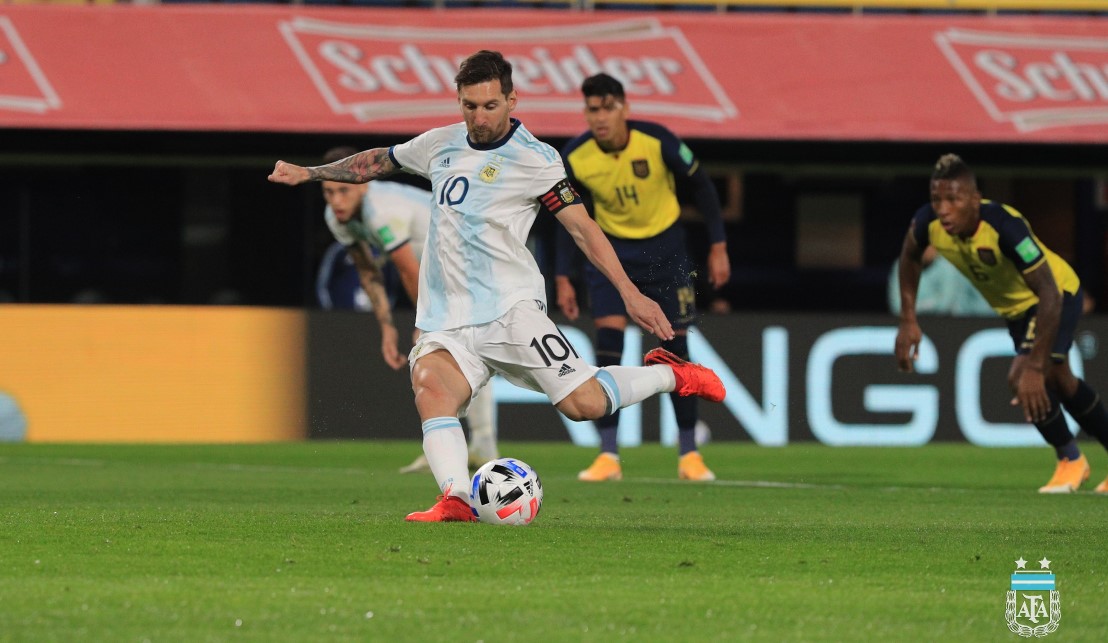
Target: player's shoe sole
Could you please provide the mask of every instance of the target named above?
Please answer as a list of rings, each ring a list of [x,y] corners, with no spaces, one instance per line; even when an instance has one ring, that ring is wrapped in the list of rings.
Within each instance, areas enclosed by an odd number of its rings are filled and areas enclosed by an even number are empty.
[[[697,396],[713,402],[722,402],[726,394],[725,388],[719,377],[710,369],[699,364],[686,361],[669,351],[659,347],[648,352],[644,357],[644,365],[668,365],[680,378],[682,385],[675,391],[682,396]]]
[[[601,452],[588,469],[578,472],[578,480],[591,482],[612,481],[617,481],[622,479],[621,465],[619,459],[610,454]]]
[[[451,496],[439,496],[436,503],[429,510],[410,513],[406,517],[406,521],[415,522],[477,522],[477,519],[468,503],[460,497],[451,495]]]
[[[1066,458],[1059,461],[1052,477],[1048,483],[1039,489],[1040,493],[1056,494],[1071,493],[1077,490],[1090,476],[1090,468],[1086,458],[1083,454],[1080,458],[1072,461]]]
[[[1094,491],[1099,494],[1108,494],[1108,477],[1097,486]]]

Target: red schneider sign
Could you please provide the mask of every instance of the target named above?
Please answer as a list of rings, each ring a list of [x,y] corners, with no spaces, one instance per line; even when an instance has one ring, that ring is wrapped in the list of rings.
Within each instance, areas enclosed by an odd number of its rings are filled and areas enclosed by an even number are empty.
[[[42,128],[395,133],[399,137],[458,120],[453,79],[458,61],[479,48],[499,49],[513,62],[520,101],[517,113],[539,136],[571,136],[583,130],[580,79],[602,70],[624,80],[633,116],[663,121],[685,138],[1094,142],[1108,142],[1108,21],[1079,17],[885,16],[667,13],[641,14],[544,10],[434,10],[306,8],[243,5],[66,7],[17,5],[0,7],[0,128]]]

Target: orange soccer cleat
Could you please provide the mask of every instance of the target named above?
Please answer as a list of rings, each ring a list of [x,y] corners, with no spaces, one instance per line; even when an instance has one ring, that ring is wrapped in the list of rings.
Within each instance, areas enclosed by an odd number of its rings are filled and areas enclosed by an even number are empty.
[[[700,453],[696,451],[692,451],[680,457],[678,465],[678,470],[679,478],[683,480],[698,481],[714,481],[716,478],[715,474],[706,466]]]
[[[1064,458],[1059,461],[1052,477],[1048,483],[1039,489],[1039,493],[1070,493],[1075,491],[1090,477],[1090,469],[1086,457],[1083,455],[1075,461]]]
[[[618,457],[610,453],[602,452],[594,461],[590,467],[578,473],[578,480],[594,482],[613,480],[619,480],[622,478],[621,465]]]
[[[677,393],[681,396],[698,396],[713,402],[721,402],[726,394],[725,387],[719,377],[711,370],[701,365],[686,361],[669,351],[659,347],[648,352],[644,357],[644,364],[649,365],[663,364],[671,367],[674,373],[678,383]]]
[[[406,521],[417,522],[478,522],[470,506],[465,500],[458,496],[451,495],[445,496],[439,495],[435,505],[425,511],[414,512],[407,515]]]

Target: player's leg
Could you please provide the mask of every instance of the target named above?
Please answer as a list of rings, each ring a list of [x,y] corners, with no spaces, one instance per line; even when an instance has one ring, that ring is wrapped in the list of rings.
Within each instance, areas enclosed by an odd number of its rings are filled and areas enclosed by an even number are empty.
[[[1053,351],[1056,364],[1048,373],[1047,386],[1059,399],[1063,408],[1073,417],[1083,431],[1094,438],[1108,450],[1108,416],[1099,394],[1083,380],[1079,379],[1072,371],[1066,358],[1083,308],[1083,293],[1079,291],[1077,295],[1073,296],[1066,294],[1063,299],[1062,316],[1058,336]],[[1108,493],[1108,477],[1094,489],[1099,493]]]
[[[624,348],[624,335],[627,323],[626,311],[620,293],[599,270],[590,264],[585,267],[585,280],[589,295],[589,307],[596,329],[596,366],[603,368],[621,365]],[[617,407],[615,412],[596,418],[595,423],[600,439],[600,452],[588,468],[578,473],[578,480],[595,482],[621,479],[622,473],[618,452],[618,428],[620,417]],[[634,282],[637,275],[636,246],[612,236],[610,240],[630,279]]]
[[[419,522],[475,521],[468,502],[469,477],[466,440],[458,416],[459,410],[469,401],[472,386],[454,356],[439,343],[439,349],[428,352],[413,350],[412,355],[419,355],[411,368],[416,406],[422,422],[424,453],[441,492],[440,499],[429,510],[408,514],[407,521]],[[428,341],[428,349],[434,344],[425,335],[421,342]]]
[[[691,277],[693,266],[687,254],[683,225],[676,224],[651,241],[652,269],[637,283],[645,294],[658,302],[673,326],[676,336],[671,340],[661,342],[661,348],[669,353],[665,358],[660,351],[653,351],[644,360],[646,364],[661,363],[681,364],[689,361],[688,340],[688,329],[697,319],[695,286]],[[676,390],[670,396],[678,429],[678,444],[679,448],[678,475],[681,479],[700,481],[715,481],[715,475],[705,464],[696,444],[696,427],[698,420],[698,396],[681,396]]]
[[[469,464],[476,468],[491,460],[498,458],[495,400],[491,383],[480,389],[470,403],[466,418],[466,424],[469,431]]]
[[[1054,448],[1057,460],[1056,468],[1050,480],[1039,489],[1040,493],[1069,493],[1076,490],[1089,476],[1088,464],[1066,422],[1058,396],[1048,389],[1048,396],[1051,402],[1051,407],[1045,419],[1035,422],[1034,425],[1046,442]],[[1019,354],[1013,361],[1008,376],[1010,390],[1015,391],[1016,380],[1029,358],[1027,354]]]
[[[514,384],[532,390],[543,391],[559,411],[573,421],[594,420],[663,392],[673,391],[679,384],[683,395],[699,395],[720,401],[723,396],[723,384],[711,370],[699,365],[686,362],[632,367],[610,366],[599,369],[586,363],[549,318],[534,302],[522,301],[496,323],[482,326],[475,343],[481,359]]]
[[[1057,393],[1048,388],[1047,392],[1052,404],[1046,418],[1033,424],[1046,442],[1054,448],[1057,460],[1055,471],[1049,481],[1039,489],[1039,493],[1068,493],[1077,489],[1089,476],[1088,464],[1066,422]],[[1007,376],[1008,385],[1013,394],[1017,389],[1019,375],[1027,364],[1035,338],[1035,320],[1037,311],[1034,306],[1020,319],[1007,322],[1009,333],[1013,340],[1017,354],[1013,360]],[[1059,335],[1064,336],[1065,315],[1063,315],[1063,324],[1060,324]],[[1069,335],[1072,341],[1072,326]]]
[[[400,474],[405,474],[429,472],[430,470],[426,455],[421,451],[411,463],[398,469]],[[413,344],[418,341],[420,333],[416,328],[413,333]]]
[[[596,481],[619,480],[622,476],[621,466],[618,453],[618,434],[619,414],[618,410],[595,420],[601,443],[599,454],[588,468],[578,473],[578,480],[596,482]],[[595,320],[597,331],[596,359],[598,367],[618,366],[621,362],[624,349],[624,339],[627,320],[623,315],[606,315]],[[618,293],[612,293],[606,296],[614,296],[618,297]]]
[[[674,391],[683,396],[697,396],[717,402],[722,401],[726,390],[716,374],[704,366],[680,360],[670,363],[661,363],[637,367],[612,366],[597,370],[595,377],[581,384],[554,405],[565,415],[574,421],[593,420],[623,408],[639,403],[653,395]]]
[[[1062,388],[1061,391],[1070,391],[1069,395],[1063,394],[1061,398],[1061,404],[1085,432],[1096,439],[1104,448],[1108,450],[1108,415],[1099,394],[1084,381],[1073,375],[1067,364],[1061,364],[1065,371],[1059,375],[1064,379],[1068,377],[1071,381],[1071,385],[1067,388]],[[1104,479],[1094,490],[1098,493],[1108,493],[1108,478]]]
[[[675,392],[670,394],[678,429],[678,444],[679,450],[678,475],[680,479],[696,481],[711,481],[716,479],[715,474],[706,465],[696,443],[696,427],[698,419],[698,396],[682,396]],[[687,336],[687,329],[677,330],[675,339],[662,342],[662,348],[683,361],[688,361]],[[655,358],[646,358],[648,363],[663,363],[658,360],[659,352],[654,352]]]

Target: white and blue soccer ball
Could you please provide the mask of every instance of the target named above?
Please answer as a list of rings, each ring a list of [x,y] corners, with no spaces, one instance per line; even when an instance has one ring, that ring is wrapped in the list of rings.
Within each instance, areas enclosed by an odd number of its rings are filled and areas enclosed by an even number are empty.
[[[471,490],[471,508],[480,522],[501,525],[526,525],[531,523],[539,513],[543,498],[543,488],[539,475],[527,464],[514,458],[499,458],[488,462],[477,470],[472,479]]]

